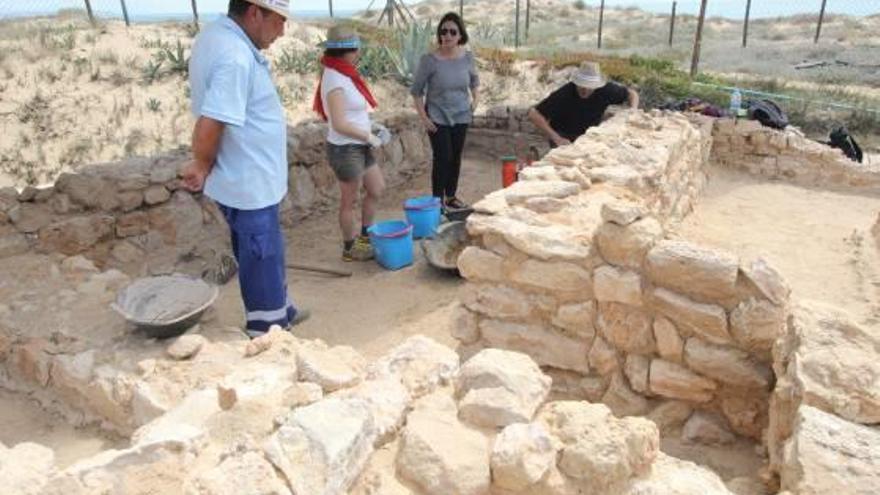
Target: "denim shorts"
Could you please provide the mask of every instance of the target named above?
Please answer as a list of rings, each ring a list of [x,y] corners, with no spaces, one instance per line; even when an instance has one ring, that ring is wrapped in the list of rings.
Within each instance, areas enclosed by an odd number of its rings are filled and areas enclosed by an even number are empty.
[[[368,145],[364,144],[351,144],[339,145],[328,143],[326,147],[327,151],[328,162],[338,179],[343,182],[351,181],[361,177],[366,170],[375,164],[375,159]]]

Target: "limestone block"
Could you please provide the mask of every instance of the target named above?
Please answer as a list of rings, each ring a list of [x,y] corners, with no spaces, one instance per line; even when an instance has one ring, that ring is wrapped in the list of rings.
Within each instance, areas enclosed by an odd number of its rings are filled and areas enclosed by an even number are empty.
[[[145,190],[143,195],[144,201],[147,205],[151,206],[162,203],[170,199],[171,195],[169,191],[162,185],[154,185],[149,187]]]
[[[377,436],[369,406],[361,399],[351,399],[326,398],[313,404],[293,410],[274,434],[266,440],[264,452],[269,461],[284,475],[293,493],[304,493],[320,495],[334,495],[346,493],[366,464]]]
[[[323,390],[319,385],[308,382],[297,382],[286,388],[283,393],[283,405],[291,409],[314,403],[320,400],[324,397]],[[337,393],[344,393],[343,390]]]
[[[47,352],[50,345],[48,341],[42,338],[30,338],[24,342],[13,347],[10,357],[10,371],[18,376],[18,378],[29,384],[44,387],[48,384],[50,377],[50,371],[51,355]]]
[[[569,477],[586,484],[590,489],[585,493],[608,493],[607,488],[648,472],[659,451],[659,434],[654,424],[642,418],[629,417],[621,419],[614,418],[606,405],[561,401],[549,404],[539,415],[539,420],[562,446],[560,458],[558,464],[560,471]]]
[[[491,470],[493,485],[507,490],[516,491],[526,490],[530,486],[536,484],[555,463],[557,451],[549,434],[541,423],[519,424],[507,425],[496,438],[491,456]]]
[[[8,216],[19,232],[26,233],[33,233],[38,231],[53,222],[53,214],[48,206],[26,203],[22,203],[10,209],[7,213]]]
[[[592,284],[590,274],[586,269],[571,263],[559,262],[546,262],[529,259],[513,268],[510,277],[512,281],[530,287],[554,292],[561,291],[567,291],[579,293],[586,299],[592,296]]]
[[[524,206],[530,210],[540,213],[555,213],[563,210],[570,204],[564,200],[554,198],[542,197],[537,197],[535,198],[530,198],[525,201]]]
[[[751,298],[740,303],[730,314],[730,333],[740,346],[751,351],[763,351],[769,353],[775,341],[785,332],[786,326],[787,312],[784,307],[778,306],[768,301]]]
[[[300,214],[307,212],[311,209],[318,196],[314,182],[307,168],[298,166],[289,168],[288,188],[289,195],[294,211]]]
[[[640,308],[617,303],[599,303],[598,318],[597,325],[605,339],[617,348],[627,353],[652,354],[656,348],[652,327],[652,318],[650,314]]]
[[[643,217],[647,214],[646,209],[641,205],[636,203],[625,201],[603,203],[601,210],[601,216],[603,221],[613,223],[622,226],[626,226]]]
[[[110,211],[118,206],[114,185],[101,177],[83,174],[71,173],[62,173],[55,182],[55,188],[57,192],[66,194],[73,202],[91,209],[99,209],[105,211]]]
[[[650,359],[644,356],[635,354],[631,354],[626,357],[624,368],[624,372],[633,390],[643,394],[648,393],[648,379],[650,364]]]
[[[55,455],[52,449],[43,446],[35,443],[23,442],[11,448],[7,448],[0,444],[0,477],[3,481],[3,493],[19,495],[41,495],[55,469]]]
[[[625,495],[735,495],[726,488],[724,483],[715,472],[691,462],[682,460],[666,455],[661,452],[651,467],[650,473],[643,477],[632,481],[620,494]]]
[[[632,268],[640,268],[646,254],[657,240],[663,236],[663,229],[655,219],[648,217],[637,221],[624,227],[607,222],[600,226],[596,233],[596,240],[602,257],[608,262],[615,265]]]
[[[96,214],[96,215],[76,217],[56,222],[40,229],[37,248],[44,252],[58,252],[69,255],[78,254],[90,248],[101,241],[109,239],[113,236],[115,219],[111,215]]]
[[[25,234],[17,233],[11,233],[4,235],[0,235],[0,258],[8,257],[26,253],[30,247]]]
[[[630,416],[642,416],[649,411],[650,405],[646,399],[632,390],[623,375],[618,371],[613,374],[608,387],[605,393],[602,397],[601,402],[609,407],[615,415],[619,417]]]
[[[654,408],[646,417],[655,423],[663,436],[676,429],[681,427],[693,412],[693,408],[686,402],[674,400],[668,400]]]
[[[503,427],[516,422],[529,422],[537,409],[545,400],[550,391],[551,379],[542,373],[540,369],[528,355],[517,352],[485,348],[462,365],[456,380],[456,394],[463,398],[460,408],[461,418],[478,425],[492,427]]]
[[[520,319],[528,317],[533,308],[531,295],[511,287],[486,285],[467,284],[462,291],[460,301],[469,309],[493,318]]]
[[[116,182],[116,189],[120,191],[133,191],[146,189],[150,184],[148,175],[127,175]]]
[[[488,439],[480,433],[464,426],[456,419],[454,411],[425,409],[416,409],[408,415],[406,425],[401,435],[400,446],[396,461],[397,473],[404,479],[413,483],[426,493],[438,494],[482,495],[488,492],[490,483],[490,447]]]
[[[149,210],[150,226],[151,230],[158,232],[163,241],[167,245],[182,248],[194,244],[202,230],[203,224],[203,214],[200,206],[189,193],[182,191],[176,191],[170,200]]]
[[[627,270],[619,269],[609,265],[603,265],[594,269],[593,276],[593,280],[595,296],[596,300],[602,302],[616,302],[626,304],[632,306],[642,306],[641,282],[641,278],[637,272]]]
[[[466,279],[476,281],[484,281],[499,282],[504,279],[503,262],[502,257],[490,251],[474,246],[467,246],[458,257],[457,265],[460,273]]]
[[[651,363],[649,375],[649,388],[652,393],[669,398],[701,403],[711,401],[717,386],[714,382],[674,363],[658,359],[654,359]]]
[[[72,203],[69,197],[65,194],[54,194],[49,200],[47,204],[56,214],[66,214],[79,209],[74,205]]]
[[[854,322],[848,314],[835,308],[814,302],[803,302],[794,308],[789,331],[774,347],[774,369],[780,382],[791,387],[790,396],[779,396],[779,400],[789,405],[779,404],[792,412],[802,403],[830,412],[850,421],[867,424],[880,424],[880,339],[871,331]]]
[[[136,430],[132,436],[132,445],[147,445],[170,441],[191,446],[196,445],[204,439],[207,434],[207,425],[210,418],[220,411],[217,393],[216,389],[202,389],[191,393],[169,411]]]
[[[132,399],[131,403],[132,415],[132,419],[135,426],[142,426],[161,416],[170,410],[174,405],[173,401],[177,398],[170,395],[177,395],[177,391],[170,393],[155,386],[139,380],[135,384],[132,391]]]
[[[300,380],[312,382],[321,385],[325,392],[329,392],[354,386],[362,380],[365,372],[366,360],[354,349],[348,346],[338,346],[328,349],[313,348],[308,346],[301,346],[297,351],[296,361]]]
[[[368,377],[372,379],[379,377],[392,375],[398,377],[414,398],[430,393],[438,387],[447,384],[457,372],[459,368],[459,356],[455,351],[427,337],[420,335],[416,335],[407,339],[369,366],[367,372]]]
[[[687,366],[701,374],[731,386],[764,389],[769,389],[772,379],[772,373],[768,366],[758,363],[746,352],[730,347],[715,345],[704,341],[698,338],[689,338],[685,344],[684,355]]]
[[[138,209],[144,202],[144,195],[139,191],[127,191],[123,192],[119,192],[116,197],[116,203],[118,204],[118,208],[123,211],[128,212]],[[69,210],[70,207],[61,203],[54,203],[52,208],[56,210]]]
[[[523,204],[529,199],[545,197],[557,199],[564,199],[580,192],[580,185],[571,182],[547,180],[549,181],[520,181],[516,182],[504,190],[504,196],[507,203],[512,206]]]
[[[237,452],[225,458],[216,466],[204,472],[198,474],[187,486],[186,495],[292,495],[284,481],[278,477],[274,468],[261,453],[250,451],[245,452]]]
[[[783,306],[787,303],[791,290],[777,270],[764,259],[758,258],[753,261],[747,266],[742,266],[743,275],[756,286],[762,295],[776,305]]]
[[[609,380],[606,379],[600,376],[586,376],[578,381],[576,390],[583,395],[585,399],[591,402],[601,402],[607,388]],[[554,379],[554,390],[557,383]]]
[[[736,284],[739,267],[739,259],[729,253],[700,246],[689,242],[672,240],[659,241],[648,253],[646,260],[646,275],[655,285],[671,289],[703,302],[712,302],[726,299],[736,294]]]
[[[587,359],[588,343],[581,340],[562,335],[543,326],[518,324],[495,320],[487,319],[480,322],[480,329],[484,340],[492,347],[520,352],[527,354],[541,366],[548,366],[585,373],[589,373],[590,367]]]
[[[663,359],[678,363],[683,363],[683,359],[684,341],[678,333],[673,323],[664,317],[658,317],[654,319],[653,327],[655,340],[657,344],[658,352]]]
[[[735,440],[735,436],[730,432],[724,419],[716,414],[703,411],[697,411],[691,415],[685,424],[682,433],[682,438],[685,442],[692,443],[698,443],[706,445],[712,445],[727,444],[731,443]]]
[[[6,213],[19,203],[17,190],[13,187],[0,187],[0,212]]]
[[[364,381],[352,388],[338,391],[329,396],[339,398],[353,398],[362,400],[367,405],[371,412],[377,436],[377,444],[392,439],[405,419],[405,414],[413,399],[398,377],[388,376]]]
[[[588,355],[590,366],[603,375],[607,375],[619,369],[620,365],[620,360],[617,352],[603,337],[599,337],[594,340]]]
[[[149,215],[143,211],[138,211],[119,216],[116,222],[116,233],[117,237],[128,237],[143,234],[149,231],[150,222],[149,221]]]
[[[463,344],[468,345],[477,342],[480,338],[477,318],[475,314],[459,303],[455,303],[454,307],[452,311],[450,332],[452,336]]]
[[[208,341],[203,336],[196,334],[186,334],[175,339],[166,349],[167,354],[174,359],[179,360],[184,360],[193,358],[202,348]]]
[[[96,274],[100,271],[98,269],[92,261],[85,257],[80,255],[76,255],[74,256],[67,257],[60,263],[60,268],[63,274],[70,277],[73,277]]]
[[[756,439],[761,439],[763,430],[768,426],[768,406],[770,401],[768,393],[745,397],[735,396],[722,398],[721,408],[725,418],[733,431],[738,434]]]
[[[727,315],[723,308],[716,305],[699,303],[681,295],[662,288],[655,288],[652,294],[651,303],[654,309],[674,322],[679,330],[699,335],[710,341],[718,343],[727,343],[731,341],[728,329],[728,322]]]
[[[582,303],[570,304],[560,306],[552,320],[552,324],[557,326],[570,332],[575,336],[584,338],[591,343],[595,335],[595,326],[596,304],[594,300]]]
[[[850,422],[809,406],[802,406],[797,411],[794,432],[785,446],[783,465],[781,471],[781,488],[800,495],[839,494],[867,495],[877,493],[877,488],[880,484],[880,431]]]

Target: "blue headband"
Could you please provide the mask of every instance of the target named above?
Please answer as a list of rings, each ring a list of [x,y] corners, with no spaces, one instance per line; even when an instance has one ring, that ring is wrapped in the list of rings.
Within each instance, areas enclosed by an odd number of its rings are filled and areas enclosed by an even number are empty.
[[[355,49],[360,48],[360,40],[357,36],[349,39],[334,41],[328,40],[324,42],[324,47],[328,49]]]

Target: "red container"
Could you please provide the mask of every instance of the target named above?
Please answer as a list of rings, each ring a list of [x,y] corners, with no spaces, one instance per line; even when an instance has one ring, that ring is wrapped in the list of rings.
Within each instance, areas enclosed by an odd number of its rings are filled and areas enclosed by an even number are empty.
[[[516,182],[518,173],[518,162],[516,156],[505,156],[501,158],[502,162],[502,185],[506,188]]]

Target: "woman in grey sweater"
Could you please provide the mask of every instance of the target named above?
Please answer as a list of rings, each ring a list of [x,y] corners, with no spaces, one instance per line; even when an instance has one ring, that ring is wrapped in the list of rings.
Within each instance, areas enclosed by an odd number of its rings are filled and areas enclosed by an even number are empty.
[[[415,107],[429,136],[433,152],[432,191],[434,196],[442,198],[445,208],[458,209],[468,207],[456,197],[461,163],[461,157],[468,126],[472,120],[473,111],[477,104],[479,80],[472,53],[463,48],[469,39],[462,20],[454,11],[444,15],[437,27],[437,49],[421,58],[411,90]]]

